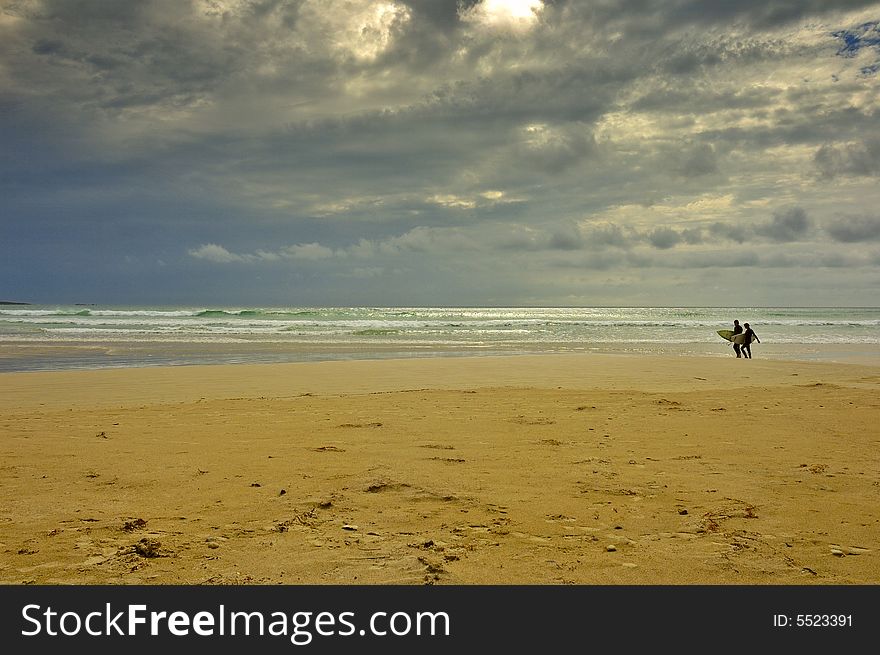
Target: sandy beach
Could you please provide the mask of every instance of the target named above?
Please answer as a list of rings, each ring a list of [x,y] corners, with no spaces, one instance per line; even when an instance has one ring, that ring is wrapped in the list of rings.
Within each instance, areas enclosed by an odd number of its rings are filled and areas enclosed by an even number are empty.
[[[0,374],[0,583],[7,584],[484,584],[880,584],[880,394],[880,366],[868,365],[688,357],[641,357],[590,354],[170,367]]]

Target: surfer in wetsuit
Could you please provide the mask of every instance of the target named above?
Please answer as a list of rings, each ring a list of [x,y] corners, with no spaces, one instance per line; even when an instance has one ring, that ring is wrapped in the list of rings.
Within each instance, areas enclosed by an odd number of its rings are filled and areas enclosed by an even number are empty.
[[[738,320],[734,320],[734,326],[733,333],[734,337],[739,334],[743,333],[743,327],[740,325]],[[733,341],[733,347],[737,358],[741,358],[741,345]]]
[[[745,337],[744,342],[741,348],[743,355],[747,358],[752,358],[750,347],[750,343],[754,340],[760,343],[759,339],[748,323],[745,323]]]

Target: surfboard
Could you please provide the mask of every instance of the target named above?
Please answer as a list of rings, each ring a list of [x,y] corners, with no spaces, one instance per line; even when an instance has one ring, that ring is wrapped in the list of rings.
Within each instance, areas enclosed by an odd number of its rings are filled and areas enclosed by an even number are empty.
[[[736,344],[743,345],[746,343],[745,338],[745,333],[734,334],[732,330],[718,330],[717,333],[723,338],[731,342]]]
[[[729,341],[733,341],[734,334],[732,330],[718,330],[717,332],[719,336]]]

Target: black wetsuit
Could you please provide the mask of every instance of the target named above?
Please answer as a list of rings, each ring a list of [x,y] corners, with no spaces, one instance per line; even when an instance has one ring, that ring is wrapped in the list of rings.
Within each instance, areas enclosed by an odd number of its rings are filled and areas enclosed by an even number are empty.
[[[757,340],[757,336],[750,327],[745,330],[745,338],[744,343],[741,348],[742,352],[747,358],[751,358],[750,344],[753,340]]]

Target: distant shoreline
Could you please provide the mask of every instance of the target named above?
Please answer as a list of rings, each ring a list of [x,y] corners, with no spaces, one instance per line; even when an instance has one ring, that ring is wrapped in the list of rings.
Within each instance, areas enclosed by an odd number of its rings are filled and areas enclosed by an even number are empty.
[[[150,307],[55,306],[39,305],[0,307],[0,371],[124,368],[163,365],[246,364],[314,361],[569,353],[613,353],[631,355],[735,357],[729,342],[718,337],[717,328],[729,327],[733,316],[750,320],[762,343],[754,348],[757,357],[773,359],[880,363],[880,309],[731,309],[699,308],[686,310],[655,308],[536,309],[446,308],[408,309],[384,308],[246,308],[226,305],[214,309]]]

